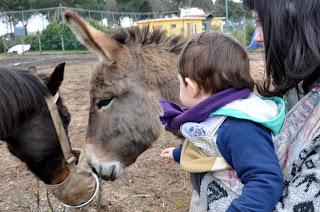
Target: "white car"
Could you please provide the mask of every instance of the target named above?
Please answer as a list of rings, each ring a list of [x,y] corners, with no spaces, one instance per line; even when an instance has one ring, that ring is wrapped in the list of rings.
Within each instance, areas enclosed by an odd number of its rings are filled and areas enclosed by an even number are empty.
[[[19,55],[30,50],[31,46],[32,45],[27,44],[25,45],[19,44],[21,45],[16,45],[12,47],[8,50],[8,54],[9,53],[17,52]]]

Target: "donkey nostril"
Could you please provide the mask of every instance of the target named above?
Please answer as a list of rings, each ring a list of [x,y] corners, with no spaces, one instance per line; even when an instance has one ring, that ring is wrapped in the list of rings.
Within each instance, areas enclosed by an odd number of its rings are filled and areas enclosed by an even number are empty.
[[[112,165],[111,169],[112,167],[112,169],[110,177],[110,180],[113,181],[116,179],[116,175],[115,170],[116,166],[114,165]]]
[[[110,175],[108,176],[108,180],[114,181],[116,177],[114,176],[116,175],[115,170],[116,166],[115,165],[111,165],[108,169],[109,169],[110,173],[109,171]]]
[[[109,181],[109,180],[114,181],[116,178],[116,166],[114,165],[112,165],[107,168],[107,173],[101,174],[101,176],[104,180]]]
[[[107,181],[113,181],[117,179],[122,173],[123,171],[123,167],[120,162],[116,161],[112,161],[112,162],[103,163],[97,164],[97,163],[91,166],[92,171],[99,177]]]
[[[95,169],[97,168],[93,166],[91,168],[93,173],[95,173],[98,177],[102,177],[102,167],[100,164],[99,169],[100,170]]]
[[[102,179],[106,181],[109,181],[111,179],[107,176],[102,176]]]
[[[93,173],[94,173],[99,176],[99,175],[94,167],[91,167]]]

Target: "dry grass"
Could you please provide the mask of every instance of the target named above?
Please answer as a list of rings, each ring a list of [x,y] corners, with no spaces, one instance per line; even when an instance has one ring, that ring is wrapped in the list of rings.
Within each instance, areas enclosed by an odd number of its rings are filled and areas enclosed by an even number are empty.
[[[164,164],[159,158],[159,154],[163,148],[180,143],[174,137],[167,133],[163,132],[159,140],[147,151],[138,158],[137,162],[128,168],[122,177],[114,182],[104,182],[101,202],[100,211],[135,211],[139,212],[156,211],[188,211],[191,194],[191,187],[188,174],[180,169],[177,165],[169,166]],[[0,211],[50,211],[46,197],[46,190],[44,185],[40,182],[27,170],[26,166],[8,152],[5,144],[0,142]],[[62,88],[62,94],[71,113],[72,119],[69,131],[73,147],[78,148],[83,147],[87,123],[89,104],[89,81],[91,76],[92,68],[96,62],[88,62],[71,65],[67,63],[66,70],[65,81]],[[262,54],[251,55],[252,74],[255,79],[260,79],[263,73]],[[76,211],[65,209],[51,196],[55,211]],[[80,211],[96,211],[97,203],[97,197],[90,206],[81,209]],[[47,69],[42,72],[49,72],[50,70]]]

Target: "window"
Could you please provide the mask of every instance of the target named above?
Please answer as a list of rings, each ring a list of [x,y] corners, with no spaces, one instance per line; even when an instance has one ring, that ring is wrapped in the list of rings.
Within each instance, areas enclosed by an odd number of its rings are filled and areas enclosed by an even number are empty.
[[[212,29],[212,27],[211,22],[207,22],[207,21],[203,23],[204,31],[208,31]]]
[[[171,24],[170,27],[172,29],[176,28],[176,24]]]

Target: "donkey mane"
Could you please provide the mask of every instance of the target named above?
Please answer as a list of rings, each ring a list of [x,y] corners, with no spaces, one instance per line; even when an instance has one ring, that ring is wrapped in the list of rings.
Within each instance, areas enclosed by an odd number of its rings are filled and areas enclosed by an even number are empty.
[[[175,35],[167,36],[165,31],[158,28],[154,28],[150,29],[150,27],[148,26],[142,28],[137,27],[123,28],[113,34],[113,38],[120,43],[125,45],[129,47],[136,47],[145,48],[152,44],[160,45],[168,48],[168,51],[178,54],[180,53],[185,42],[184,38],[180,36],[173,36]]]
[[[45,96],[49,96],[49,92],[45,85],[41,82],[39,78],[28,71],[20,70],[9,70],[5,68],[0,68],[0,135],[0,139],[4,138],[13,130],[19,126],[19,123],[21,123],[36,112],[40,110],[45,103]]]

